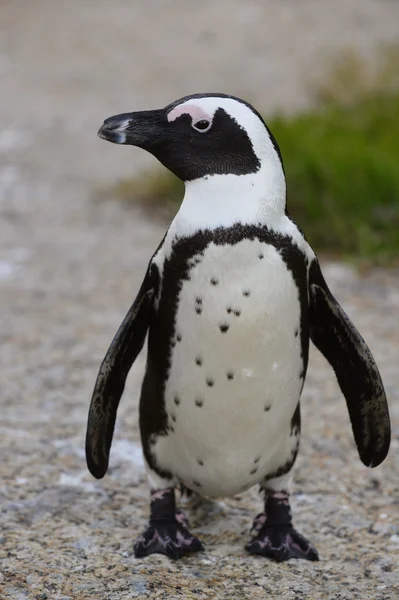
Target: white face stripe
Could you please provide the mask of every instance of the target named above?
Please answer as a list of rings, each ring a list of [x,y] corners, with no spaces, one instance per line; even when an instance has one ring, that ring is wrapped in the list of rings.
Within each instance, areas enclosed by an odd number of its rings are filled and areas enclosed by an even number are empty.
[[[184,103],[184,104],[179,105],[170,111],[167,116],[168,121],[171,122],[175,121],[177,118],[184,114],[191,116],[193,123],[203,119],[212,122],[213,116],[208,114],[202,107],[197,104]]]
[[[236,121],[241,128],[245,130],[252,144],[254,150],[261,163],[264,159],[270,162],[270,159],[278,165],[280,161],[269,135],[268,131],[265,125],[253,111],[245,104],[233,98],[228,98],[213,96],[201,98],[191,99],[177,106],[168,113],[167,118],[169,122],[173,121],[183,114],[189,114],[192,118],[193,123],[204,118],[212,123],[213,118],[217,110],[221,108]]]

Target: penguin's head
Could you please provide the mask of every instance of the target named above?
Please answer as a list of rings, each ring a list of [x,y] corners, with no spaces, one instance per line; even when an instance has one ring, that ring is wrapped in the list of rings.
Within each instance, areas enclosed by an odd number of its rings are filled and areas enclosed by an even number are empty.
[[[284,181],[284,176],[281,155],[276,142],[260,115],[252,106],[236,97],[220,94],[195,94],[180,99],[161,109],[121,114],[107,118],[98,133],[99,137],[113,143],[137,146],[146,150],[152,154],[166,167],[185,183],[214,175],[253,175],[265,168]]]

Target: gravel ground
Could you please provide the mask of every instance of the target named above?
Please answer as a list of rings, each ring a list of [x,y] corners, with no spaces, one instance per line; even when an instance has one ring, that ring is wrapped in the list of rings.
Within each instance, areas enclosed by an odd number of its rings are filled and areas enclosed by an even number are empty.
[[[137,562],[132,555],[132,542],[146,522],[148,505],[137,427],[137,397],[144,364],[142,356],[134,366],[120,410],[109,474],[101,483],[93,480],[86,470],[83,448],[87,409],[100,360],[139,286],[148,259],[163,234],[165,225],[113,200],[98,200],[98,190],[135,170],[153,163],[140,152],[99,142],[95,132],[105,116],[126,110],[160,106],[186,93],[210,89],[241,94],[264,109],[296,109],[308,103],[306,80],[322,69],[322,57],[348,43],[369,54],[376,43],[395,39],[399,29],[399,3],[384,0],[282,1],[131,2],[120,0],[0,0],[0,164],[1,408],[1,538],[0,599],[63,600],[153,598],[216,598],[233,600],[246,598],[390,600],[397,596],[399,543],[398,514],[399,383],[398,366],[399,318],[399,273],[375,271],[362,276],[343,264],[323,264],[330,286],[364,335],[379,363],[390,401],[395,433],[390,454],[383,466],[371,471],[362,466],[355,451],[345,406],[331,370],[319,353],[312,352],[309,373],[303,396],[303,431],[301,451],[294,477],[293,506],[298,529],[316,544],[321,557],[319,564],[294,561],[281,565],[246,555],[243,549],[252,519],[261,507],[255,491],[222,502],[188,507],[193,529],[206,544],[207,553],[174,563],[159,555]]]

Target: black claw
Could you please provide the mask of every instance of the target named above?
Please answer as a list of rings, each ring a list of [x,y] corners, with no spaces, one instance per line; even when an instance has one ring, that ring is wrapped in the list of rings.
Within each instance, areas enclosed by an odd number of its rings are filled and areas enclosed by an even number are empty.
[[[294,558],[298,558],[313,561],[318,561],[319,559],[317,552],[306,538],[300,534],[291,526],[263,525],[258,531],[257,535],[246,545],[246,549],[252,554],[262,555],[273,559],[278,562],[282,562]]]
[[[147,529],[137,540],[134,545],[135,558],[141,558],[155,553],[159,554],[163,554],[174,560],[178,559],[185,555],[200,551],[205,551],[201,542],[189,532],[187,528],[176,520],[174,521],[159,521],[150,525]]]

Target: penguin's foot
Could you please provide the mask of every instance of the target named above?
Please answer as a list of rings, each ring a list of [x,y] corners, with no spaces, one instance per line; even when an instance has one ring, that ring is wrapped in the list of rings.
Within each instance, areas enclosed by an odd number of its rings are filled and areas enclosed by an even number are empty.
[[[165,555],[172,559],[176,560],[185,555],[195,552],[204,550],[202,543],[190,533],[190,531],[176,520],[172,521],[165,521],[153,522],[146,530],[136,541],[134,545],[135,558],[141,558],[156,553]]]
[[[299,558],[314,561],[319,561],[318,554],[307,539],[299,533],[291,526],[277,525],[278,526],[268,525],[264,525],[259,531],[257,535],[246,545],[246,549],[252,554],[257,554],[271,558],[278,562],[282,562],[294,558]]]
[[[276,492],[266,490],[265,511],[256,517],[253,524],[253,529],[256,533],[255,537],[246,545],[246,549],[252,554],[257,554],[272,558],[278,562],[282,562],[292,558],[300,558],[313,561],[319,561],[318,554],[308,540],[294,529],[292,522],[288,492],[284,491]]]
[[[202,543],[190,533],[187,519],[181,511],[176,509],[174,492],[173,488],[169,488],[151,493],[151,510],[149,526],[145,531],[136,541],[134,545],[135,558],[141,558],[155,553],[162,554],[176,560],[185,555],[195,552],[204,550]]]

